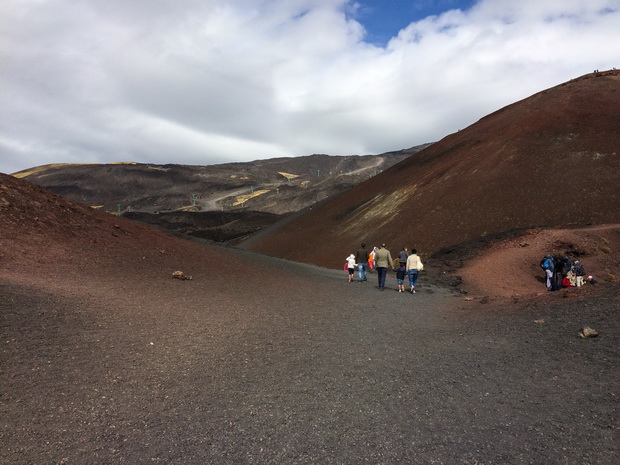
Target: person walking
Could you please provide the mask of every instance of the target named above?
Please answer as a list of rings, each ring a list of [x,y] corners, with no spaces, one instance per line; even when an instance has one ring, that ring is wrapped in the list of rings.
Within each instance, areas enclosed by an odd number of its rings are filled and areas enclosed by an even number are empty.
[[[378,277],[378,287],[381,291],[385,290],[385,284],[387,273],[388,268],[393,268],[393,262],[390,251],[386,248],[386,244],[382,244],[380,248],[376,252],[375,258]]]
[[[365,243],[362,243],[356,254],[356,260],[358,268],[358,278],[360,283],[367,280],[367,269],[369,258],[369,253],[365,247]]]
[[[410,291],[412,294],[416,292],[415,287],[418,277],[419,271],[423,270],[423,266],[422,262],[420,258],[417,254],[417,250],[412,247],[411,254],[407,259],[406,266],[406,270],[409,276]]]
[[[403,293],[405,292],[405,288],[404,281],[406,273],[406,268],[405,264],[399,264],[399,267],[392,270],[397,273],[396,274],[397,283],[398,287],[398,291],[399,293]]]
[[[353,281],[353,277],[355,270],[356,263],[355,259],[355,255],[351,254],[345,259],[348,265],[348,282],[352,282]]]
[[[409,255],[408,250],[405,246],[399,253],[399,263],[401,266],[405,266]]]
[[[375,262],[377,247],[373,247],[370,253],[369,252],[369,257],[368,264],[370,271],[375,271],[376,269],[376,260]]]

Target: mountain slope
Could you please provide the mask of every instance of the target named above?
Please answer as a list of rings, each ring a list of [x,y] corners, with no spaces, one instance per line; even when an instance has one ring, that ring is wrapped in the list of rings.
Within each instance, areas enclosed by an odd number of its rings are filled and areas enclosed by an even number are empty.
[[[546,227],[571,227],[620,222],[620,71],[615,70],[584,76],[536,94],[487,116],[471,126],[447,137],[377,176],[322,204],[268,236],[246,244],[249,249],[294,260],[338,268],[345,256],[365,241],[370,247],[385,242],[394,254],[403,246],[414,247],[429,255],[456,244],[523,228]]]
[[[198,211],[219,211],[250,210],[281,214],[297,211],[345,190],[425,148],[427,145],[374,156],[340,156],[314,155],[303,157],[268,159],[244,163],[234,163],[204,166],[139,164],[135,163],[100,164],[68,164],[46,165],[15,173],[16,177],[23,178],[75,200],[110,211],[151,213],[181,210]]]

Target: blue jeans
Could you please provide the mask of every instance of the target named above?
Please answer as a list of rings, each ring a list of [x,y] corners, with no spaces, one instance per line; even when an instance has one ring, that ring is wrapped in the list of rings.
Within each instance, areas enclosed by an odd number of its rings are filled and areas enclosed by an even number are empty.
[[[378,281],[378,286],[381,290],[385,288],[385,284],[387,273],[387,268],[385,267],[377,267]]]
[[[414,287],[417,281],[418,275],[418,270],[409,270],[409,282],[411,287]]]
[[[366,281],[367,279],[367,263],[359,263],[358,266],[358,272],[359,280],[362,281]]]

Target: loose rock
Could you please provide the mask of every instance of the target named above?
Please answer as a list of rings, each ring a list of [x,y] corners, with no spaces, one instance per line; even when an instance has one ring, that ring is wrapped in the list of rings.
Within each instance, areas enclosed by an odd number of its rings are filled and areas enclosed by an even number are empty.
[[[587,326],[582,328],[579,332],[579,337],[584,338],[598,337],[598,332],[591,328]]]
[[[185,275],[182,271],[178,271],[178,270],[172,273],[173,278],[179,279],[182,280],[191,280],[192,278],[192,276]]]

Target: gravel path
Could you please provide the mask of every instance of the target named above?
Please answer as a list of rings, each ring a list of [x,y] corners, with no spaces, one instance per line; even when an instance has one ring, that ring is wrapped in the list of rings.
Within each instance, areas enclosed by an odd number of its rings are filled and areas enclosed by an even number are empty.
[[[372,274],[368,283],[347,283],[343,273],[230,250],[232,273],[220,273],[216,267],[195,268],[193,281],[172,280],[167,272],[149,269],[97,275],[61,274],[41,282],[23,283],[9,275],[0,275],[2,363],[2,464],[306,464],[417,463],[440,464],[610,464],[619,462],[618,400],[620,347],[617,288],[607,287],[597,294],[563,299],[559,295],[513,304],[465,302],[447,289],[431,285],[423,275],[417,295],[377,291]],[[586,323],[601,332],[599,338],[583,340],[576,333]],[[387,281],[395,288],[394,274]]]

